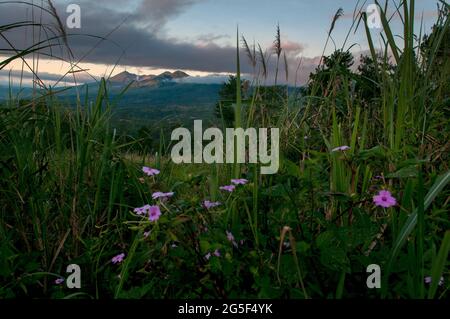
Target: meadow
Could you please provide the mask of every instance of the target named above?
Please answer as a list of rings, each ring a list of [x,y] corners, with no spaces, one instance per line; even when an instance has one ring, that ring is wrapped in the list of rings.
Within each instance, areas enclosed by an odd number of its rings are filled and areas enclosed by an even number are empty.
[[[174,164],[170,156],[171,142],[163,132],[156,144],[133,134],[115,130],[110,119],[121,98],[126,98],[129,87],[111,97],[107,79],[100,80],[94,98],[86,86],[79,86],[69,102],[60,88],[40,87],[29,99],[10,93],[0,108],[0,298],[178,298],[228,298],[329,299],[354,298],[413,299],[446,299],[450,297],[450,187],[450,58],[449,5],[441,1],[432,32],[415,34],[415,1],[401,0],[396,9],[403,25],[402,35],[394,35],[386,6],[380,5],[384,40],[382,49],[375,46],[366,17],[357,4],[349,39],[356,28],[365,30],[370,51],[361,61],[357,70],[350,68],[355,59],[349,51],[351,40],[338,46],[332,39],[334,25],[339,22],[342,12],[337,10],[324,43],[335,46],[334,53],[324,57],[305,87],[293,88],[283,84],[264,85],[268,76],[267,55],[262,49],[248,44],[244,36],[237,35],[236,74],[223,86],[216,110],[218,128],[280,128],[280,169],[275,175],[260,175],[260,164]],[[53,45],[67,49],[63,29],[55,37],[21,50],[12,49],[9,57],[0,62],[1,70],[14,60],[35,55]],[[67,267],[71,264],[80,265],[81,288],[69,290]],[[369,288],[367,266],[380,265],[381,281],[379,288]],[[282,38],[278,27],[275,40],[276,72],[284,67]],[[248,87],[241,79],[240,65],[249,62],[256,68]],[[31,22],[19,22],[11,25],[0,25],[0,36],[11,29],[28,27]]]

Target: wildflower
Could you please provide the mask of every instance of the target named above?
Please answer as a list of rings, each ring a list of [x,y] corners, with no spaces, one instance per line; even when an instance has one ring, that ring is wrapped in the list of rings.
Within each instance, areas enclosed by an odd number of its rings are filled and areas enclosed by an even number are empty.
[[[148,205],[141,206],[143,207],[138,207],[133,210],[137,215],[145,215],[148,211],[150,209],[150,205],[146,204]]]
[[[219,187],[221,191],[222,190],[230,192],[233,192],[235,188],[235,186],[233,185],[227,185]]]
[[[125,255],[126,254],[122,253],[118,255],[116,255],[116,256],[112,258],[112,263],[114,264],[121,263],[125,257]]]
[[[152,194],[152,198],[154,199],[163,198],[161,199],[166,199],[173,196],[174,194],[174,192],[169,192],[165,193],[161,192],[156,192]]]
[[[157,175],[161,172],[159,170],[152,168],[151,168],[144,166],[142,169],[142,170],[146,175],[151,176]]]
[[[151,206],[150,205],[149,212],[149,220],[152,221],[157,221],[159,218],[161,214],[161,212],[159,206],[155,205]]]
[[[212,202],[208,200],[206,200],[203,202],[203,206],[207,209],[208,209],[219,206],[220,205],[222,204],[219,202]]]
[[[380,206],[386,208],[396,205],[396,199],[392,196],[390,192],[386,190],[381,190],[377,195],[373,197],[373,201],[376,206]]]
[[[213,253],[214,256],[219,257],[221,256],[219,249],[216,249]]]
[[[346,145],[342,145],[344,146],[340,146],[332,149],[331,152],[341,151],[345,151],[350,149],[350,147]]]
[[[228,231],[226,231],[226,233],[228,241],[230,241],[235,247],[239,247],[238,246],[232,233]]]
[[[59,285],[63,283],[64,281],[64,279],[63,278],[59,278],[57,279],[56,279],[54,283],[57,285]]]
[[[424,278],[424,282],[427,284],[431,284],[432,280],[432,277],[430,276],[428,276]],[[441,286],[444,284],[444,279],[445,278],[441,277],[440,278],[438,285]]]
[[[211,256],[211,253],[208,252],[205,256],[206,259],[209,260]]]
[[[231,180],[232,184],[239,185],[239,184],[244,185],[249,182],[248,181],[247,179],[233,179]]]

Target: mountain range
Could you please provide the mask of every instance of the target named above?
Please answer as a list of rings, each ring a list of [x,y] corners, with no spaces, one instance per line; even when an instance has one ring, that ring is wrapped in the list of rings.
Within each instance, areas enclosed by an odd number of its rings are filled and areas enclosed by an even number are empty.
[[[214,83],[209,84],[193,83],[186,83],[178,80],[190,77],[187,73],[180,71],[171,72],[167,71],[157,75],[138,75],[125,71],[111,77],[108,81],[108,98],[113,105],[112,112],[112,125],[120,131],[128,132],[135,131],[143,127],[151,127],[155,128],[177,126],[190,126],[196,118],[209,121],[215,121],[215,105],[219,98],[219,92],[222,84]],[[65,88],[58,94],[58,98],[62,105],[69,108],[76,108],[76,100],[86,101],[95,101],[99,90],[99,83],[88,83],[75,87]],[[9,95],[18,96],[22,99],[31,99],[33,95],[33,89],[28,87],[23,88],[3,86],[0,85],[0,105],[9,99]],[[130,83],[130,88],[122,95],[123,88]]]
[[[184,78],[189,77],[189,74],[178,70],[173,72],[167,71],[157,75],[139,75],[125,71],[122,72],[110,78],[109,82],[114,85],[127,85],[131,83],[131,87],[154,87],[166,82],[171,82],[175,80]]]

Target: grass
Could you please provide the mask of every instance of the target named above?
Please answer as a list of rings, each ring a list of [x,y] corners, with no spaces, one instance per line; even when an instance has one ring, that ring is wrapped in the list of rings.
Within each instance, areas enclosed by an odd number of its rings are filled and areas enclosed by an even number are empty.
[[[374,73],[366,77],[347,68],[344,46],[331,56],[325,57],[306,87],[292,91],[281,85],[263,86],[268,73],[268,60],[259,44],[252,49],[243,41],[255,72],[251,96],[244,99],[241,90],[239,49],[236,56],[237,77],[234,127],[280,127],[280,170],[276,175],[262,176],[258,164],[174,164],[170,159],[170,144],[162,133],[158,149],[148,148],[139,138],[131,142],[111,128],[111,115],[117,101],[109,96],[107,80],[100,81],[96,98],[77,99],[75,108],[66,108],[56,92],[48,87],[37,91],[34,100],[25,101],[11,95],[0,109],[0,299],[27,296],[49,298],[418,298],[448,298],[450,277],[448,256],[450,248],[448,208],[450,175],[449,164],[448,88],[449,60],[441,48],[448,48],[448,5],[442,3],[433,34],[426,38],[414,35],[414,1],[400,1],[398,10],[403,22],[403,44],[396,42],[385,6],[381,12],[386,47],[376,51],[364,13],[357,12],[352,28],[365,28],[372,59]],[[65,268],[73,262],[81,266],[83,287],[76,293],[54,282],[57,277],[66,277]],[[56,35],[25,50],[11,49],[11,56],[0,63],[1,70],[14,60],[38,53],[60,37],[68,37],[53,30]],[[376,263],[382,268],[382,289],[368,289],[366,285],[366,266]],[[156,223],[137,215],[132,210],[145,204],[158,205],[162,214]],[[390,190],[398,205],[384,209],[374,205],[372,198],[381,189]],[[246,178],[249,182],[230,193],[219,190],[219,186],[229,184],[231,178]],[[176,193],[168,201],[152,200],[155,191]],[[283,43],[277,26],[276,78]],[[360,84],[368,78],[375,92],[352,88],[352,83]],[[1,36],[7,29],[29,27],[30,22],[0,26]],[[151,177],[143,174],[142,166],[156,167],[161,173]],[[221,205],[207,210],[202,204],[204,200],[220,201]],[[342,12],[338,10],[326,40],[327,44]],[[113,264],[111,258],[125,252],[124,262]],[[331,151],[344,144],[351,148],[346,151]],[[147,151],[138,153],[130,149],[131,145]],[[386,63],[391,57],[391,51],[395,66]],[[426,276],[431,276],[431,285],[424,282]]]

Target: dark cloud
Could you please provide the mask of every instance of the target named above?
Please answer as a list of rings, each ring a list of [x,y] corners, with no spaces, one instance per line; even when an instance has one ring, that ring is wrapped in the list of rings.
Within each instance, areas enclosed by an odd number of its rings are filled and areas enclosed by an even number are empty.
[[[99,0],[95,1],[89,0],[79,0],[74,3],[79,4],[83,12],[93,12],[95,16],[100,14],[109,15],[113,12],[122,14],[122,19],[126,16],[129,23],[135,25],[139,28],[145,29],[150,32],[158,32],[171,19],[181,14],[191,6],[206,0],[130,0],[126,1],[122,0]],[[58,5],[63,9],[59,12],[64,12],[63,3]]]
[[[207,34],[203,34],[197,37],[197,40],[202,43],[206,44],[210,44],[213,43],[218,40],[223,39],[229,39],[230,37],[229,35],[221,34],[217,34],[209,33]]]
[[[234,63],[235,51],[232,47],[221,47],[212,43],[205,45],[199,45],[161,37],[145,28],[139,27],[133,18],[115,10],[105,7],[101,9],[97,6],[87,7],[87,3],[81,5],[82,18],[81,29],[66,30],[68,34],[68,42],[76,58],[84,57],[83,61],[97,63],[114,64],[120,59],[121,64],[132,66],[167,68],[175,69],[179,68],[215,72],[223,72],[232,71]],[[140,14],[134,12],[133,16],[141,16],[139,21],[143,21],[143,9],[148,11],[150,24],[159,25],[178,12],[194,1],[152,1],[144,1],[139,8]],[[27,17],[26,6],[12,5],[1,5],[0,16],[2,23],[8,23],[20,20],[31,19],[29,12]],[[12,32],[5,32],[5,36],[17,48],[24,48],[32,44],[32,28],[23,28]],[[44,13],[43,22],[50,26],[56,26],[56,20]],[[66,17],[65,8],[60,5],[57,9],[64,24]],[[4,40],[0,38],[0,48],[8,48],[9,46]],[[103,42],[92,36],[107,37]],[[153,12],[159,12],[157,19],[151,18],[157,14]],[[56,48],[53,52],[59,55],[61,54]],[[37,27],[34,34],[38,33]]]
[[[180,14],[195,3],[202,2],[199,0],[144,0],[138,8],[134,16],[139,21],[144,24],[145,27],[149,28],[153,31],[159,30],[163,26],[172,18]]]
[[[176,39],[164,37],[155,30],[160,28],[170,19],[178,15],[198,1],[192,0],[147,0],[138,3],[136,11],[125,13],[114,6],[103,6],[99,3],[95,4],[85,1],[80,2],[82,16],[81,29],[67,30],[68,36],[68,42],[75,57],[75,61],[81,58],[86,62],[108,64],[119,64],[129,66],[192,70],[218,73],[223,72],[236,72],[236,48],[229,46],[218,46],[214,41],[227,36],[221,35],[207,34],[200,37],[201,43],[180,42]],[[31,18],[29,7],[27,16],[26,6],[2,4],[0,8],[0,20],[2,24]],[[298,57],[304,48],[300,43],[285,41],[285,49],[289,66],[289,82],[293,83],[298,63]],[[32,42],[32,29],[4,33],[17,48],[24,48]],[[242,57],[241,69],[243,73],[250,73],[254,70],[247,62],[244,51]],[[55,4],[63,24],[68,15],[65,11],[65,6],[60,2]],[[47,14],[43,14],[43,22],[55,28],[57,24],[55,19]],[[304,59],[303,70],[308,71],[316,66],[307,64],[314,61],[310,59]],[[269,62],[269,75],[273,78],[274,60],[273,55]],[[52,53],[61,56],[61,48],[55,48]],[[0,39],[0,48],[8,47],[4,40]],[[299,77],[302,83],[307,77],[301,73]],[[104,41],[92,36],[108,37]],[[68,54],[62,54],[66,59]],[[279,75],[279,80],[285,77]],[[142,27],[149,24],[149,28]],[[38,34],[36,27],[34,34]],[[36,14],[35,19],[40,17]]]

